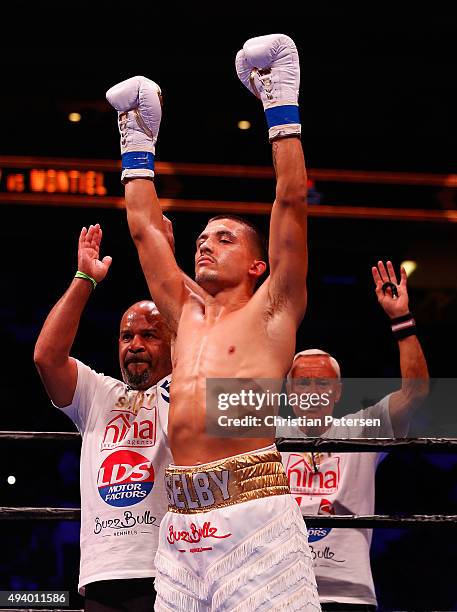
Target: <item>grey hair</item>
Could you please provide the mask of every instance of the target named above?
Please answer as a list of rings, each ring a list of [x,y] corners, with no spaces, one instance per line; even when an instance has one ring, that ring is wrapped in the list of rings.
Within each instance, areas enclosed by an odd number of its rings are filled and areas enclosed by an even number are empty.
[[[318,349],[308,349],[298,353],[294,356],[292,364],[287,377],[289,380],[291,377],[291,373],[293,366],[295,362],[299,357],[304,356],[323,355],[329,357],[330,362],[339,380],[341,379],[341,373],[340,366],[336,359],[328,353],[322,350]]]

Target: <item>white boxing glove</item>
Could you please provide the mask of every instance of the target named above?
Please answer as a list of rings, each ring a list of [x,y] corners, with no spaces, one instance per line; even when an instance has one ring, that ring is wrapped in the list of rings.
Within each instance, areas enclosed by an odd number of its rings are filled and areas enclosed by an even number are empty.
[[[246,41],[242,49],[236,55],[236,68],[239,79],[251,92],[262,100],[269,129],[269,137],[270,141],[281,137],[301,134],[301,127],[299,115],[298,99],[300,82],[300,70],[298,53],[294,41],[289,37],[283,34],[274,34],[252,38]]]
[[[118,123],[121,140],[122,172],[121,179],[122,183],[131,178],[154,178],[154,165],[155,147],[159,131],[162,112],[161,89],[155,82],[142,76],[134,76],[112,87],[106,93],[107,100],[118,112]]]

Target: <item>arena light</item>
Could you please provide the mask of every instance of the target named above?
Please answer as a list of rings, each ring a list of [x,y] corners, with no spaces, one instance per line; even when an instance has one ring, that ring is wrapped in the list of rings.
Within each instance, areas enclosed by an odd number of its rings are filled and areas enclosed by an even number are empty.
[[[16,480],[15,476],[11,475],[9,476],[8,476],[7,480],[8,484],[12,485],[15,484]]]
[[[238,128],[241,130],[246,130],[250,129],[251,125],[251,124],[249,121],[245,120],[240,120],[238,123]]]
[[[71,112],[68,116],[69,121],[72,122],[79,122],[81,119],[81,114],[77,112]]]
[[[412,260],[406,260],[402,262],[401,261],[401,266],[405,269],[407,276],[410,277],[416,269],[418,265],[416,261]]]

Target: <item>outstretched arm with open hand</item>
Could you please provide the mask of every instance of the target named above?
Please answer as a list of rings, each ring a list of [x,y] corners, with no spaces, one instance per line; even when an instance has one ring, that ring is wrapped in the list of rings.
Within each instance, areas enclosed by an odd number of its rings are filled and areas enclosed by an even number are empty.
[[[80,234],[78,248],[78,270],[94,279],[97,283],[104,280],[113,259],[109,256],[104,256],[100,261],[100,248],[102,237],[102,230],[99,224],[89,226],[89,230],[83,227]]]
[[[400,367],[402,379],[401,389],[391,394],[389,402],[389,411],[395,437],[402,437],[407,435],[411,418],[416,410],[424,400],[428,393],[429,385],[429,377],[427,365],[419,340],[415,332],[415,324],[408,328],[408,324],[414,323],[412,315],[409,311],[409,300],[407,286],[407,276],[405,270],[402,266],[400,273],[400,282],[399,284],[392,264],[389,260],[386,265],[380,260],[378,266],[372,268],[376,295],[381,306],[391,320],[396,321],[400,318],[400,326],[404,325],[406,329],[410,329],[410,334],[398,339],[398,344],[400,356]],[[393,283],[394,288],[386,286],[384,292],[382,288],[385,283]]]
[[[405,269],[401,266],[400,273],[400,283],[397,283],[397,278],[392,264],[389,260],[385,266],[382,261],[378,261],[378,267],[373,267],[372,272],[375,285],[375,290],[378,301],[382,308],[391,319],[406,315],[409,311],[409,301],[407,287],[407,277]],[[384,292],[382,288],[385,283],[391,283],[396,286],[396,291],[388,286]]]
[[[35,363],[49,396],[56,405],[62,407],[71,403],[75,392],[77,380],[77,367],[75,361],[69,355],[79,326],[80,318],[91,293],[95,286],[93,282],[98,283],[104,279],[111,264],[111,257],[105,256],[100,261],[100,248],[102,233],[101,227],[97,224],[83,229],[80,234],[78,246],[78,271],[84,273],[82,277],[74,278],[66,292],[53,308],[46,319],[35,346],[34,357]]]

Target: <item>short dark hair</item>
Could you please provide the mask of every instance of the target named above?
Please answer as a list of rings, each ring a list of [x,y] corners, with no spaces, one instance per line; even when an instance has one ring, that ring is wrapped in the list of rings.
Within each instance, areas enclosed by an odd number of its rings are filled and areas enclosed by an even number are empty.
[[[228,219],[233,220],[243,225],[249,229],[249,234],[257,256],[267,264],[265,271],[260,277],[258,277],[254,287],[254,292],[258,289],[268,274],[269,269],[268,250],[268,241],[263,233],[254,223],[243,217],[233,214],[221,214],[223,215],[218,215],[208,220],[208,223],[219,220]]]
[[[250,231],[249,233],[252,239],[252,243],[260,259],[268,264],[268,246],[266,238],[259,228],[253,223],[245,218],[234,214],[225,214],[221,215],[218,215],[209,219],[208,223],[219,220],[228,219],[233,220],[247,227]]]

